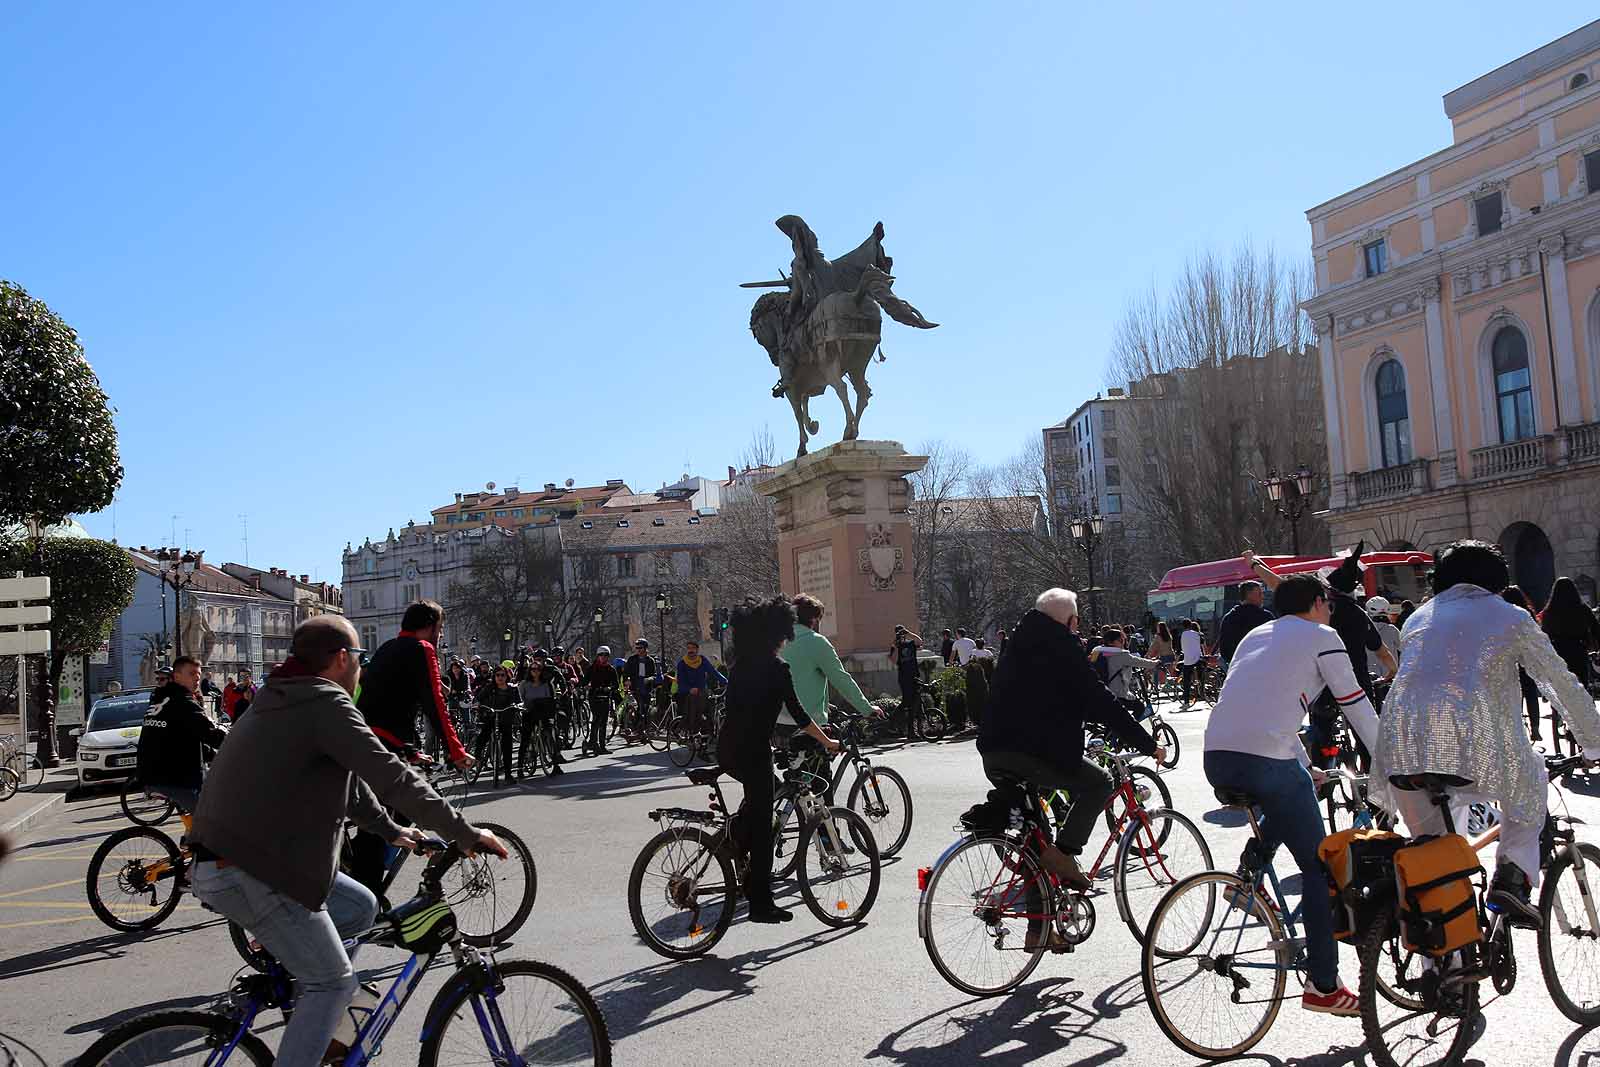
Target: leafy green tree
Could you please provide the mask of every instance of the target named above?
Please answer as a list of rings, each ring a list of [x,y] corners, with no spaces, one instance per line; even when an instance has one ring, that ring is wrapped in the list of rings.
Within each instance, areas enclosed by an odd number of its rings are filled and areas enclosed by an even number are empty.
[[[72,514],[96,512],[110,504],[123,476],[111,407],[74,331],[46,305],[15,285],[0,279],[0,521],[35,521],[42,526],[58,523]]]
[[[9,575],[19,571],[50,576],[52,621],[44,627],[52,632],[48,672],[41,672],[41,682],[34,705],[39,709],[40,757],[48,766],[55,762],[55,692],[67,656],[91,653],[108,637],[114,624],[133,599],[137,572],[126,551],[113,543],[86,538],[50,537],[0,542],[0,575]]]

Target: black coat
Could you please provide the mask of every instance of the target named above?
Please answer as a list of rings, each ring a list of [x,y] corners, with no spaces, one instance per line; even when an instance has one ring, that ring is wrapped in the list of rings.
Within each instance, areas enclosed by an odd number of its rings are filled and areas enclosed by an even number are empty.
[[[178,683],[169,682],[152,693],[152,702],[142,724],[137,751],[137,768],[140,781],[148,785],[200,789],[204,775],[205,748],[218,748],[228,734],[202,712],[191,692]]]
[[[1223,618],[1219,627],[1218,651],[1222,659],[1231,660],[1242,638],[1253,629],[1273,620],[1273,613],[1263,607],[1242,601],[1234,605]]]
[[[1148,756],[1154,752],[1155,743],[1103,684],[1089,662],[1083,642],[1066,627],[1038,610],[1030,610],[1013,632],[997,666],[977,744],[979,752],[1016,752],[1032,754],[1064,770],[1075,768],[1082,759],[1085,721],[1102,723],[1127,745]]]
[[[753,657],[739,661],[729,670],[724,719],[718,740],[718,760],[726,766],[771,766],[771,740],[781,714],[787,709],[790,717],[802,726],[813,721],[801,705],[795,693],[791,671],[788,663],[775,655],[771,657]]]

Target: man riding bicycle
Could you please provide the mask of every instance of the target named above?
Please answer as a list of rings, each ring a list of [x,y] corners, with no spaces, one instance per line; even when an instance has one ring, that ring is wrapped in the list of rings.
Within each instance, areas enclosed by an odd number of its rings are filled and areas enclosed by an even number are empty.
[[[1537,928],[1541,920],[1530,896],[1540,877],[1540,834],[1546,824],[1548,778],[1541,754],[1532,746],[1523,720],[1519,667],[1558,705],[1588,760],[1600,753],[1600,718],[1592,698],[1557,653],[1535,619],[1498,596],[1509,582],[1508,567],[1497,545],[1465,539],[1439,552],[1432,577],[1435,596],[1416,610],[1402,630],[1400,666],[1388,694],[1375,746],[1371,794],[1398,812],[1412,835],[1444,833],[1444,815],[1426,793],[1407,788],[1409,775],[1446,774],[1466,782],[1450,792],[1456,825],[1466,825],[1464,809],[1473,802],[1493,801],[1501,815],[1496,869],[1486,900],[1514,925]]]
[[[692,639],[686,642],[686,653],[678,662],[675,669],[677,696],[681,712],[687,719],[690,736],[697,736],[701,731],[712,681],[725,687],[728,679],[707,659],[701,656],[699,642]]]
[[[336,869],[345,819],[351,817],[374,830],[382,841],[412,848],[419,836],[394,824],[379,803],[392,805],[469,852],[486,851],[504,858],[507,850],[491,833],[474,828],[378,740],[350,699],[361,671],[355,627],[338,615],[322,615],[302,623],[293,635],[290,659],[276,669],[217,757],[196,812],[191,838],[195,856],[194,892],[207,906],[244,927],[294,976],[299,991],[275,1060],[282,1067],[313,1067],[336,1050],[329,1045],[358,984],[343,941],[372,926],[378,905],[372,892]]]
[[[205,715],[197,701],[201,670],[199,660],[190,656],[181,656],[174,663],[171,680],[153,692],[150,706],[143,721],[137,748],[137,776],[146,791],[164,796],[185,813],[194,812],[205,773],[206,749],[218,749],[229,733]]]
[[[625,661],[623,673],[630,691],[636,702],[635,720],[631,725],[631,732],[641,733],[648,716],[650,690],[655,686],[658,673],[656,661],[649,653],[649,641],[641,637],[635,643],[635,652]]]
[[[1241,869],[1267,862],[1279,844],[1287,844],[1307,887],[1322,886],[1327,878],[1317,850],[1325,834],[1306,751],[1298,732],[1314,697],[1326,687],[1357,734],[1371,744],[1377,729],[1377,717],[1355,675],[1340,637],[1328,624],[1331,609],[1328,589],[1314,574],[1285,577],[1275,586],[1274,607],[1278,617],[1249,631],[1240,641],[1204,734],[1204,770],[1213,788],[1252,795],[1261,810],[1259,848],[1253,839],[1241,859]],[[1327,892],[1306,890],[1302,898],[1310,979],[1302,994],[1303,1009],[1342,1016],[1359,1016],[1358,999],[1339,980],[1331,908]]]

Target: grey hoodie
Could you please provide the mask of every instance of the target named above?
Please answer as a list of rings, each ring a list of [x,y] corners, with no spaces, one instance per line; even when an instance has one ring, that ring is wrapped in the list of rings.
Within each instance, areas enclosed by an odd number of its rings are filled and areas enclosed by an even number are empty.
[[[388,840],[401,831],[379,804],[396,808],[420,825],[464,847],[475,843],[478,833],[468,822],[376,738],[342,686],[316,676],[271,677],[260,691],[248,711],[233,727],[207,775],[195,816],[191,840],[313,911],[323,907],[337,871],[343,827],[346,816]]]

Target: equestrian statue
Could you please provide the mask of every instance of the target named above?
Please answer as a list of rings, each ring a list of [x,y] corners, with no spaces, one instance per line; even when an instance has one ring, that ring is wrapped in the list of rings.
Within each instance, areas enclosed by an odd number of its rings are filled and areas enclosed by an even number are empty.
[[[775,224],[790,240],[794,254],[789,274],[772,281],[742,283],[745,288],[787,288],[788,293],[765,293],[757,299],[751,313],[750,329],[781,374],[772,396],[789,398],[799,431],[798,457],[806,454],[808,437],[818,434],[819,426],[809,415],[809,400],[831,386],[840,399],[845,414],[844,441],[858,438],[860,419],[871,395],[865,373],[875,351],[881,361],[881,310],[900,323],[926,330],[938,326],[893,293],[892,260],[883,250],[884,225],[877,223],[868,239],[850,253],[833,260],[822,257],[816,235],[799,215],[784,215]],[[853,407],[846,386],[846,378],[856,393]]]

